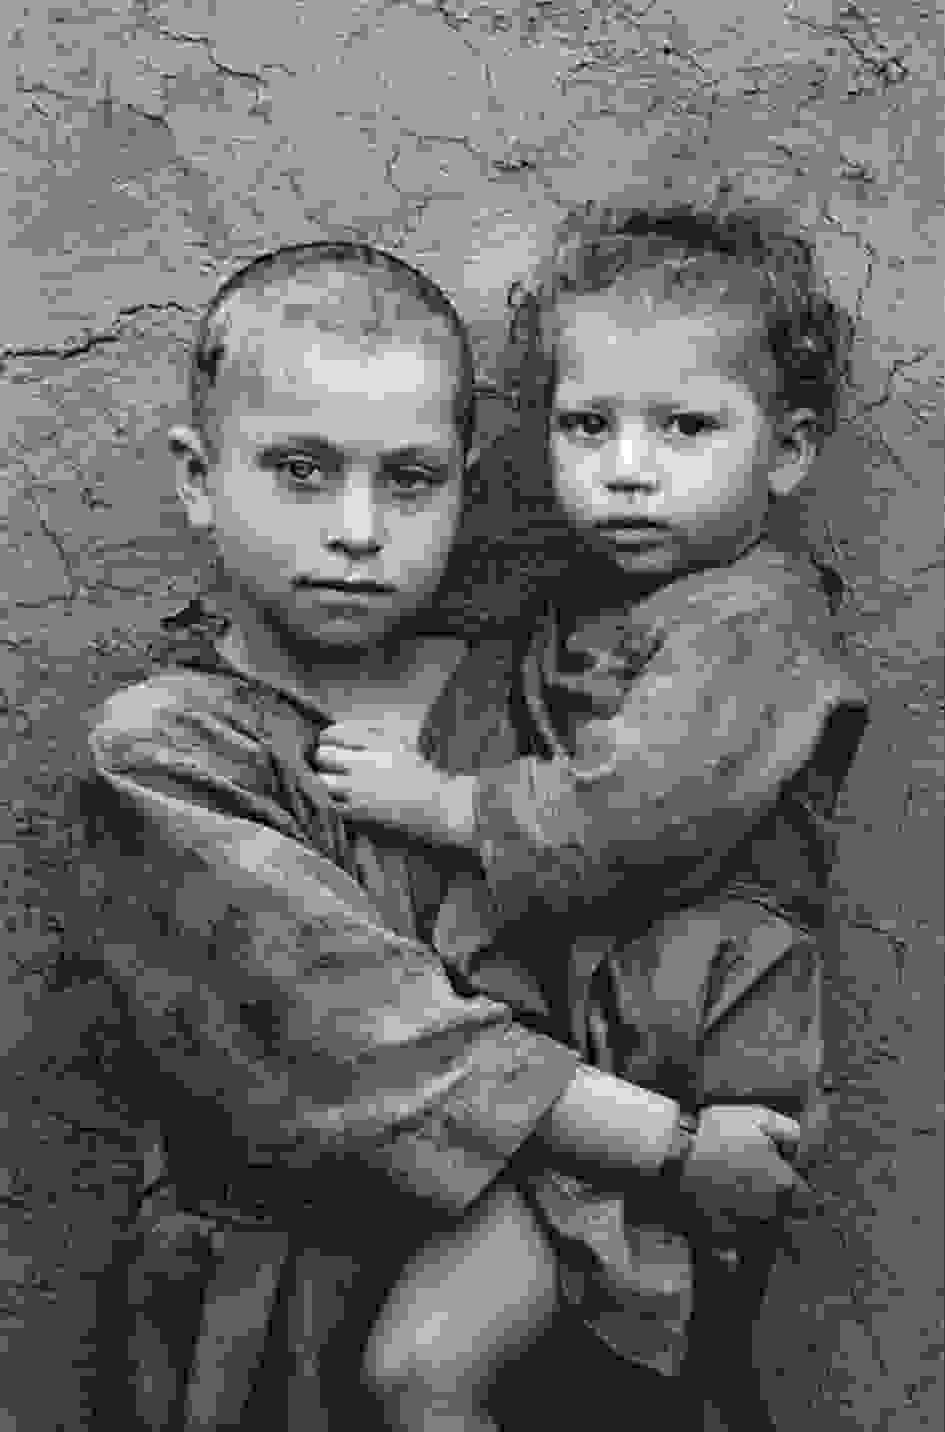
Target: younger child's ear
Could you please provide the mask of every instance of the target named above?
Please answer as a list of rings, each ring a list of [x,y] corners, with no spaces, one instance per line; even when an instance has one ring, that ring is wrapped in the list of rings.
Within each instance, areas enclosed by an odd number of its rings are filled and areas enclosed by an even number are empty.
[[[815,415],[811,410],[802,410],[787,415],[783,420],[775,437],[776,449],[768,483],[778,496],[786,496],[796,488],[807,476],[817,455]]]
[[[199,434],[193,429],[185,425],[178,425],[171,428],[168,435],[169,448],[177,463],[176,488],[192,527],[205,530],[213,527],[212,506],[207,488],[207,477],[209,466],[205,445]]]

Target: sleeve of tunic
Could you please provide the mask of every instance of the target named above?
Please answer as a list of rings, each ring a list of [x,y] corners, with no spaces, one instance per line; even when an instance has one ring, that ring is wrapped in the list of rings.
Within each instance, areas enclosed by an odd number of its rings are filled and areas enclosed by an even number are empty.
[[[107,704],[92,733],[93,770],[85,786],[88,838],[84,860],[84,906],[94,922],[94,946],[130,1001],[139,1035],[178,1085],[222,1110],[250,1163],[274,1163],[309,1180],[319,1154],[352,1155],[445,1209],[461,1209],[497,1175],[574,1076],[578,1056],[563,1046],[514,1024],[508,1008],[484,998],[463,998],[454,991],[436,954],[420,943],[388,929],[360,885],[299,834],[287,808],[243,776],[254,748],[251,734],[165,698],[159,681],[121,692]]]
[[[774,805],[781,791],[824,743],[836,745],[842,777],[865,723],[865,702],[851,680],[818,647],[782,592],[755,582],[731,589],[722,580],[685,590],[650,629],[653,653],[641,668],[619,644],[596,651],[587,690],[609,686],[614,693],[608,713],[578,720],[570,738],[546,731],[551,758],[528,757],[478,778],[476,800],[477,840],[498,927],[535,911],[572,916],[623,888],[624,897],[648,907],[651,897],[659,909],[705,886],[730,852]]]

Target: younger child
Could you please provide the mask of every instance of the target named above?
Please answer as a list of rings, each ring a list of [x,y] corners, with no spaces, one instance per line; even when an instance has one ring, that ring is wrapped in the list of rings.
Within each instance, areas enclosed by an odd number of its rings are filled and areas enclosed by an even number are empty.
[[[466,892],[483,934],[478,948],[467,928],[462,964],[470,989],[530,1002],[540,1029],[570,1038],[585,1057],[699,1108],[713,1097],[760,1100],[816,1124],[822,1116],[819,995],[826,881],[832,858],[828,821],[864,728],[865,704],[832,655],[826,602],[813,563],[778,552],[768,535],[774,504],[801,482],[835,420],[849,327],[815,285],[810,247],[751,210],[723,217],[682,208],[618,212],[589,208],[566,223],[549,268],[519,307],[523,465],[548,459],[555,495],[585,547],[557,588],[521,667],[519,708],[530,734],[530,755],[507,767],[449,778],[378,730],[340,725],[321,737],[318,768],[342,809],[478,855],[486,882]],[[690,1249],[702,1265],[705,1239],[685,1228],[672,1251],[639,1197],[608,1202],[557,1175],[540,1175],[530,1188],[567,1268],[564,1291],[605,1340],[635,1360],[671,1373],[681,1366]],[[736,1337],[733,1319],[725,1319],[725,1347],[703,1339],[707,1392],[724,1403]],[[699,1298],[696,1305],[709,1326],[720,1311]],[[763,1425],[757,1408],[743,1425]]]
[[[201,325],[192,371],[193,423],[174,432],[181,495],[192,526],[213,536],[225,580],[223,620],[146,681],[115,694],[93,720],[86,897],[102,958],[125,992],[140,1038],[154,1056],[169,1179],[142,1212],[141,1243],[131,1273],[135,1417],[150,1427],[244,1425],[258,1362],[274,1350],[269,1314],[288,1292],[329,1321],[339,1256],[382,1268],[426,1238],[422,1264],[450,1315],[439,1327],[438,1385],[431,1397],[387,1399],[398,1426],[479,1426],[483,1362],[511,1356],[554,1305],[554,1262],[532,1214],[505,1173],[526,1145],[539,1166],[562,1163],[621,1187],[650,1170],[705,1215],[766,1219],[799,1182],[777,1149],[795,1148],[798,1124],[759,1106],[710,1109],[688,1135],[674,1101],[587,1067],[566,1043],[517,1023],[506,1003],[455,991],[427,939],[449,899],[450,865],[399,834],[362,830],[335,807],[305,760],[310,745],[331,721],[387,719],[410,744],[441,745],[448,769],[461,743],[507,762],[518,752],[496,691],[511,664],[507,645],[432,635],[420,615],[439,583],[461,513],[471,421],[471,362],[464,328],[445,296],[413,268],[364,245],[303,244],[256,261],[224,284]],[[318,1371],[300,1354],[289,1381],[290,1425],[312,1427],[319,1410]],[[272,1423],[275,1377],[254,1409]],[[415,1235],[398,1226],[412,1207]],[[449,1236],[428,1245],[438,1224]]]

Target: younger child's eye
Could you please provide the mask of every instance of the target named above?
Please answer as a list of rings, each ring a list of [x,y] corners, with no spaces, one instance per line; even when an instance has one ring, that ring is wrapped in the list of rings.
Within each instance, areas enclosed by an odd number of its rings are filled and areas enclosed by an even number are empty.
[[[436,473],[420,468],[398,468],[390,472],[388,479],[398,497],[414,498],[424,495],[434,490],[439,485]]]
[[[685,439],[693,439],[718,430],[720,424],[718,420],[706,414],[696,413],[675,413],[666,420],[665,427],[667,431],[677,430],[675,434]]]
[[[556,425],[558,430],[566,434],[591,439],[602,437],[610,429],[608,419],[601,413],[589,411],[562,412],[556,416]]]

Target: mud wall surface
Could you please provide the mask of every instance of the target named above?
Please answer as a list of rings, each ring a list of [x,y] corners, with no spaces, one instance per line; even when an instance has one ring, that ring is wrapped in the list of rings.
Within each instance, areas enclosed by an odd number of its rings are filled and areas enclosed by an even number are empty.
[[[804,516],[847,577],[850,660],[873,694],[873,721],[845,803],[837,892],[844,941],[829,974],[828,1055],[839,1103],[832,1154],[821,1179],[827,1210],[810,1229],[801,1266],[779,1265],[758,1340],[780,1427],[906,1431],[940,1423],[942,872],[941,765],[943,310],[942,8],[894,0],[863,7],[817,1],[535,4],[180,1],[5,5],[7,43],[0,61],[0,172],[6,205],[0,369],[0,584],[8,604],[0,630],[0,889],[3,905],[0,1011],[0,1428],[71,1429],[86,1426],[88,1341],[97,1272],[107,1264],[135,1174],[135,1130],[101,1096],[94,1064],[107,1057],[109,1020],[90,995],[97,1053],[78,1035],[82,995],[53,993],[48,974],[71,950],[72,780],[82,758],[81,712],[148,669],[148,644],[162,618],[200,586],[206,574],[176,506],[163,434],[184,412],[185,355],[197,312],[221,277],[257,252],[282,242],[340,235],[366,236],[422,265],[454,295],[473,327],[483,383],[493,382],[506,286],[526,272],[569,202],[635,193],[698,198],[723,186],[787,204],[816,239],[826,274],[857,319],[852,405],[804,493]],[[486,400],[483,421],[502,427],[503,403]]]

